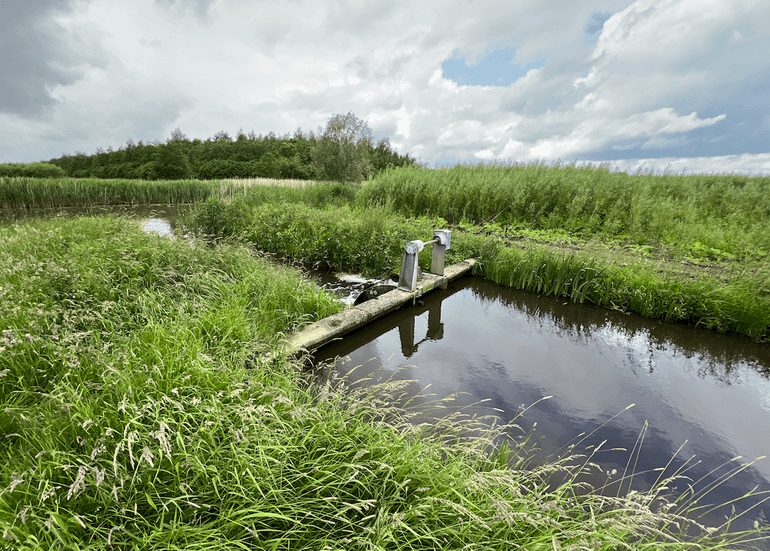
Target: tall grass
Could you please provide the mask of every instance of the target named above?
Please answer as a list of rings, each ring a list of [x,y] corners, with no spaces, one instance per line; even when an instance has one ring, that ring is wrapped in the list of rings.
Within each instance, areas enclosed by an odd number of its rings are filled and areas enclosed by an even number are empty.
[[[713,330],[750,336],[759,342],[770,338],[770,292],[766,273],[740,275],[727,282],[706,276],[691,280],[659,273],[658,267],[641,262],[627,266],[599,261],[587,255],[565,252],[534,244],[510,245],[498,237],[455,231],[447,258],[450,263],[473,257],[478,259],[477,272],[500,284],[541,294],[561,297],[666,321],[687,323]],[[319,208],[304,203],[252,201],[247,197],[229,202],[213,199],[196,207],[190,227],[196,232],[221,238],[236,238],[264,251],[286,255],[296,260],[341,270],[354,270],[369,276],[384,276],[400,270],[405,244],[414,239],[429,239],[434,229],[447,223],[444,219],[423,217],[408,220],[384,207],[360,209],[327,205]],[[420,256],[421,268],[429,270],[430,254]]]
[[[766,538],[766,532],[728,533],[727,526],[710,528],[684,517],[698,515],[699,500],[674,503],[665,498],[670,480],[664,476],[653,491],[614,496],[592,491],[577,480],[595,458],[573,456],[531,468],[523,468],[528,454],[524,437],[494,448],[500,433],[454,417],[443,420],[441,430],[409,423],[408,414],[393,408],[403,382],[386,387],[342,389],[339,385],[311,385],[286,358],[261,354],[272,350],[278,333],[338,308],[327,296],[304,284],[298,273],[274,266],[241,247],[229,245],[205,247],[146,235],[128,221],[102,218],[37,222],[0,228],[0,396],[0,542],[7,549],[339,549],[529,549],[573,546],[580,549],[634,548],[723,549],[738,539]],[[477,427],[482,438],[460,441],[452,435]]]
[[[349,269],[373,276],[385,276],[401,267],[405,243],[414,239],[429,239],[434,228],[430,219],[406,221],[381,209],[353,210],[349,207],[313,207],[304,202],[256,203],[248,197],[230,203],[213,198],[197,206],[189,226],[196,232],[219,238],[234,238],[247,243],[262,251],[280,254],[301,262],[337,269]],[[420,258],[424,268],[428,269],[429,258]]]
[[[540,294],[567,298],[574,302],[589,303],[623,312],[633,312],[649,318],[672,322],[681,322],[716,331],[746,335],[763,342],[770,337],[770,296],[750,278],[738,278],[726,283],[706,276],[691,280],[659,274],[656,269],[642,263],[629,266],[621,266],[599,262],[589,257],[556,251],[543,247],[519,248],[505,245],[498,240],[491,238],[482,241],[478,249],[481,268],[485,277],[500,284]]]
[[[741,258],[748,255],[765,259],[770,251],[770,178],[741,176],[653,174],[612,172],[605,167],[535,164],[459,165],[448,169],[432,170],[412,167],[386,171],[378,175],[364,188],[357,199],[361,205],[389,205],[406,216],[438,215],[455,224],[465,221],[476,223],[493,221],[507,226],[538,229],[564,229],[584,237],[596,235],[625,238],[641,244],[653,242],[665,243],[699,257],[726,255]]]
[[[229,199],[244,194],[250,189],[264,186],[277,187],[286,187],[299,190],[307,186],[312,186],[313,182],[297,180],[250,179],[218,180],[212,181],[190,180],[156,181],[134,180],[57,178],[47,179],[43,178],[15,177],[11,178],[0,178],[0,209],[21,209],[26,208],[131,204],[173,204],[205,201],[209,197],[219,197]]]

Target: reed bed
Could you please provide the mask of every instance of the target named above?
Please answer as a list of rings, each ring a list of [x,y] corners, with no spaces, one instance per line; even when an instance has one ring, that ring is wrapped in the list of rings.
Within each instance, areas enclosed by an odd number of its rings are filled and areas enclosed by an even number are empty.
[[[507,246],[500,241],[491,238],[482,242],[478,254],[485,277],[500,284],[548,296],[562,297],[578,303],[589,303],[623,312],[633,312],[649,318],[670,322],[686,323],[715,331],[745,335],[759,341],[766,341],[770,336],[770,296],[760,285],[766,285],[764,278],[738,278],[727,283],[705,276],[691,280],[659,274],[657,270],[642,262],[626,267],[597,261],[589,257],[557,251],[544,247],[531,247],[523,248]]]
[[[526,435],[517,435],[500,446],[501,429],[453,414],[430,426],[410,423],[410,408],[398,409],[405,382],[349,389],[344,381],[313,384],[277,349],[279,333],[339,308],[328,296],[306,284],[299,273],[276,266],[239,245],[203,245],[145,235],[133,223],[113,218],[39,221],[0,229],[0,400],[0,420],[4,436],[0,450],[0,545],[10,549],[277,549],[517,549],[556,548],[595,549],[723,549],[741,545],[762,545],[769,533],[761,524],[746,532],[730,532],[730,521],[714,528],[699,523],[708,487],[668,500],[669,486],[687,473],[663,471],[652,491],[602,494],[579,481],[582,473],[595,468],[596,450],[531,466]],[[471,429],[478,438],[458,438]],[[620,476],[630,487],[631,471]]]
[[[220,239],[236,239],[262,251],[280,254],[300,262],[342,270],[354,270],[366,275],[383,277],[400,268],[405,243],[416,238],[428,239],[434,230],[430,219],[406,221],[380,209],[356,211],[347,206],[329,206],[315,207],[304,202],[254,202],[247,197],[233,202],[212,199],[195,207],[189,226],[195,233]],[[428,268],[429,259],[421,258],[424,268]]]
[[[545,295],[563,297],[575,302],[592,304],[665,321],[686,323],[717,331],[747,335],[760,342],[770,338],[770,284],[767,272],[743,273],[726,281],[705,275],[692,279],[662,274],[657,265],[641,261],[625,266],[600,261],[589,256],[530,243],[509,244],[500,236],[470,231],[454,232],[447,262],[456,262],[473,256],[479,260],[477,272],[500,284]],[[400,270],[405,243],[414,239],[428,240],[434,229],[447,223],[444,219],[424,217],[406,219],[385,207],[353,208],[347,205],[335,206],[313,196],[290,193],[281,201],[265,189],[258,198],[246,196],[231,202],[213,199],[196,207],[190,227],[200,234],[243,241],[261,250],[288,256],[296,260],[338,270],[353,270],[369,276],[385,277]],[[429,254],[420,256],[421,268],[429,269]]]
[[[535,229],[561,229],[585,238],[593,236],[618,237],[640,244],[663,243],[697,258],[713,257],[734,258],[767,258],[770,248],[770,178],[732,175],[692,175],[640,173],[630,175],[603,167],[535,163],[529,164],[458,165],[450,168],[436,170],[408,167],[383,172],[370,181],[357,198],[360,205],[386,205],[407,216],[433,215],[441,217],[454,224],[494,222],[507,227]]]
[[[210,197],[230,199],[246,193],[255,186],[278,186],[299,189],[314,185],[314,183],[302,180],[277,180],[264,178],[205,181],[199,180],[183,180],[161,181],[63,178],[38,178],[14,177],[12,178],[0,178],[0,209],[21,209],[130,204],[169,204],[192,203],[203,201]]]

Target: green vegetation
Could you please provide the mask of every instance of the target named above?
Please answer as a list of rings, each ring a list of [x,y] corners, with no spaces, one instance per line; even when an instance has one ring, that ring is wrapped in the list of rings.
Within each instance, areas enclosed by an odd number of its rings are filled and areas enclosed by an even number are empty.
[[[201,203],[192,224],[198,233],[244,240],[260,249],[332,268],[363,271],[370,275],[386,275],[399,269],[405,241],[431,236],[434,227],[449,226],[455,231],[450,260],[477,257],[480,273],[501,284],[664,320],[746,335],[763,342],[770,338],[770,218],[769,179],[726,176],[629,175],[593,168],[529,166],[456,167],[447,171],[409,168],[387,170],[363,185],[332,183],[304,186],[302,181],[293,181],[294,188],[266,185],[277,181],[220,181],[176,180],[168,181],[10,178],[0,179],[0,209],[134,203]]]
[[[452,224],[493,222],[510,229],[558,229],[580,238],[600,237],[621,239],[631,243],[666,247],[697,258],[730,259],[766,259],[770,250],[770,177],[627,174],[610,171],[606,168],[532,164],[525,165],[458,166],[443,170],[408,168],[388,171],[377,176],[358,197],[361,205],[386,205],[407,216],[433,215],[442,217]]]
[[[66,176],[64,170],[57,166],[47,163],[41,162],[39,163],[14,163],[0,164],[0,178],[22,177],[31,178],[62,178]]]
[[[400,155],[392,149],[387,138],[375,143],[370,134],[361,131],[369,128],[365,123],[348,114],[332,116],[324,134],[317,138],[313,133],[303,134],[299,128],[293,135],[278,136],[271,132],[264,136],[239,132],[235,140],[223,131],[204,141],[197,139],[189,140],[177,127],[165,143],[135,143],[131,140],[116,150],[98,148],[94,156],[79,152],[48,161],[65,171],[61,176],[80,178],[157,180],[191,178],[201,179],[268,178],[311,180],[331,179],[358,180],[372,172],[376,173],[390,167],[410,166],[415,161],[407,155]],[[354,146],[352,153],[346,138],[352,137]],[[338,119],[346,121],[342,127],[334,122]],[[346,134],[347,129],[354,129],[352,134]],[[329,131],[333,127],[339,131]]]
[[[174,204],[200,202],[210,197],[228,198],[243,193],[253,185],[276,184],[276,180],[236,180],[216,181],[182,180],[149,182],[141,180],[110,180],[63,178],[57,179],[18,178],[0,178],[0,209],[49,208],[72,206],[85,206],[127,204]],[[304,181],[281,181],[281,185],[305,185]]]
[[[690,259],[678,259],[670,253],[663,263],[653,247],[615,250],[618,241],[597,244],[575,233],[513,229],[503,224],[479,224],[456,223],[448,258],[449,263],[472,257],[479,259],[478,271],[497,283],[546,295],[563,297],[576,302],[584,302],[667,321],[687,323],[717,331],[738,333],[762,342],[770,337],[770,274],[763,256],[749,264],[748,252],[740,262],[729,260],[718,265],[719,270],[693,270]],[[404,244],[414,238],[429,239],[434,228],[446,226],[448,222],[426,206],[407,220],[393,205],[401,197],[373,193],[383,186],[377,178],[363,186],[346,188],[337,184],[291,190],[256,187],[232,201],[213,199],[197,207],[191,226],[196,232],[222,238],[235,238],[266,251],[283,254],[304,262],[320,264],[332,269],[358,271],[373,276],[385,276],[400,269]],[[415,181],[422,171],[401,169]],[[400,171],[388,172],[380,177],[388,183]],[[429,269],[429,254],[421,256],[422,269]],[[735,232],[736,242],[746,239],[739,232]],[[432,179],[432,171],[423,171]]]
[[[668,486],[685,472],[661,472],[659,482],[648,492],[591,491],[579,478],[592,467],[596,452],[532,465],[526,436],[516,436],[509,446],[496,445],[502,433],[477,422],[450,416],[435,426],[409,424],[409,414],[394,406],[404,382],[366,389],[311,382],[275,348],[281,333],[339,308],[329,297],[305,284],[298,272],[276,266],[240,245],[164,239],[143,234],[133,222],[114,218],[39,221],[0,228],[0,427],[0,545],[10,549],[276,549],[548,549],[572,546],[579,549],[725,549],[737,541],[765,538],[767,532],[729,533],[730,521],[715,529],[699,525],[696,516],[710,511],[706,489],[667,501]],[[351,207],[336,206],[330,185],[325,198],[306,190],[286,190],[295,218],[312,222],[324,215],[337,228]],[[268,214],[280,223],[275,206],[211,199],[202,206],[200,217],[216,219],[222,209],[252,209],[250,223]],[[385,211],[375,211],[350,224],[350,238],[370,230],[382,237],[401,231],[393,216],[382,222]],[[628,470],[614,483],[630,487],[634,472]],[[482,437],[468,440],[457,437],[474,428]],[[401,222],[420,232],[429,221]],[[300,239],[304,228],[288,237]]]
[[[358,182],[367,179],[372,170],[372,164],[369,159],[368,153],[373,149],[373,142],[371,131],[366,122],[359,119],[351,112],[346,115],[335,115],[329,120],[323,133],[311,152],[311,156],[325,179],[344,182]],[[387,142],[381,142],[381,146]]]

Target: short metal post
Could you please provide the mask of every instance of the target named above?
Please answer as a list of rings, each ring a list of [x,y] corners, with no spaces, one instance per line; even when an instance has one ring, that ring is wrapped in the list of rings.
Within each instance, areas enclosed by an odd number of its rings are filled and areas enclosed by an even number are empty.
[[[445,261],[445,255],[451,244],[451,231],[440,229],[434,231],[434,243],[432,250],[431,273],[439,275],[444,275]]]
[[[419,240],[407,242],[405,250],[402,268],[399,278],[398,288],[410,292],[415,290],[416,286],[418,270],[419,267],[418,262],[419,253],[424,247],[424,243]]]

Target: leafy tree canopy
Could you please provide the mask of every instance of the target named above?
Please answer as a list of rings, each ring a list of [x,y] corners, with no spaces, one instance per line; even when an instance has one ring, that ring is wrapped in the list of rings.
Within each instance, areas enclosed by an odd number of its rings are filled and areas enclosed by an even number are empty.
[[[325,129],[319,129],[320,137],[311,153],[313,159],[322,174],[328,179],[347,182],[360,181],[368,177],[372,169],[368,153],[374,146],[371,131],[367,123],[356,117],[354,113],[350,112],[344,115],[338,114],[330,118]]]

